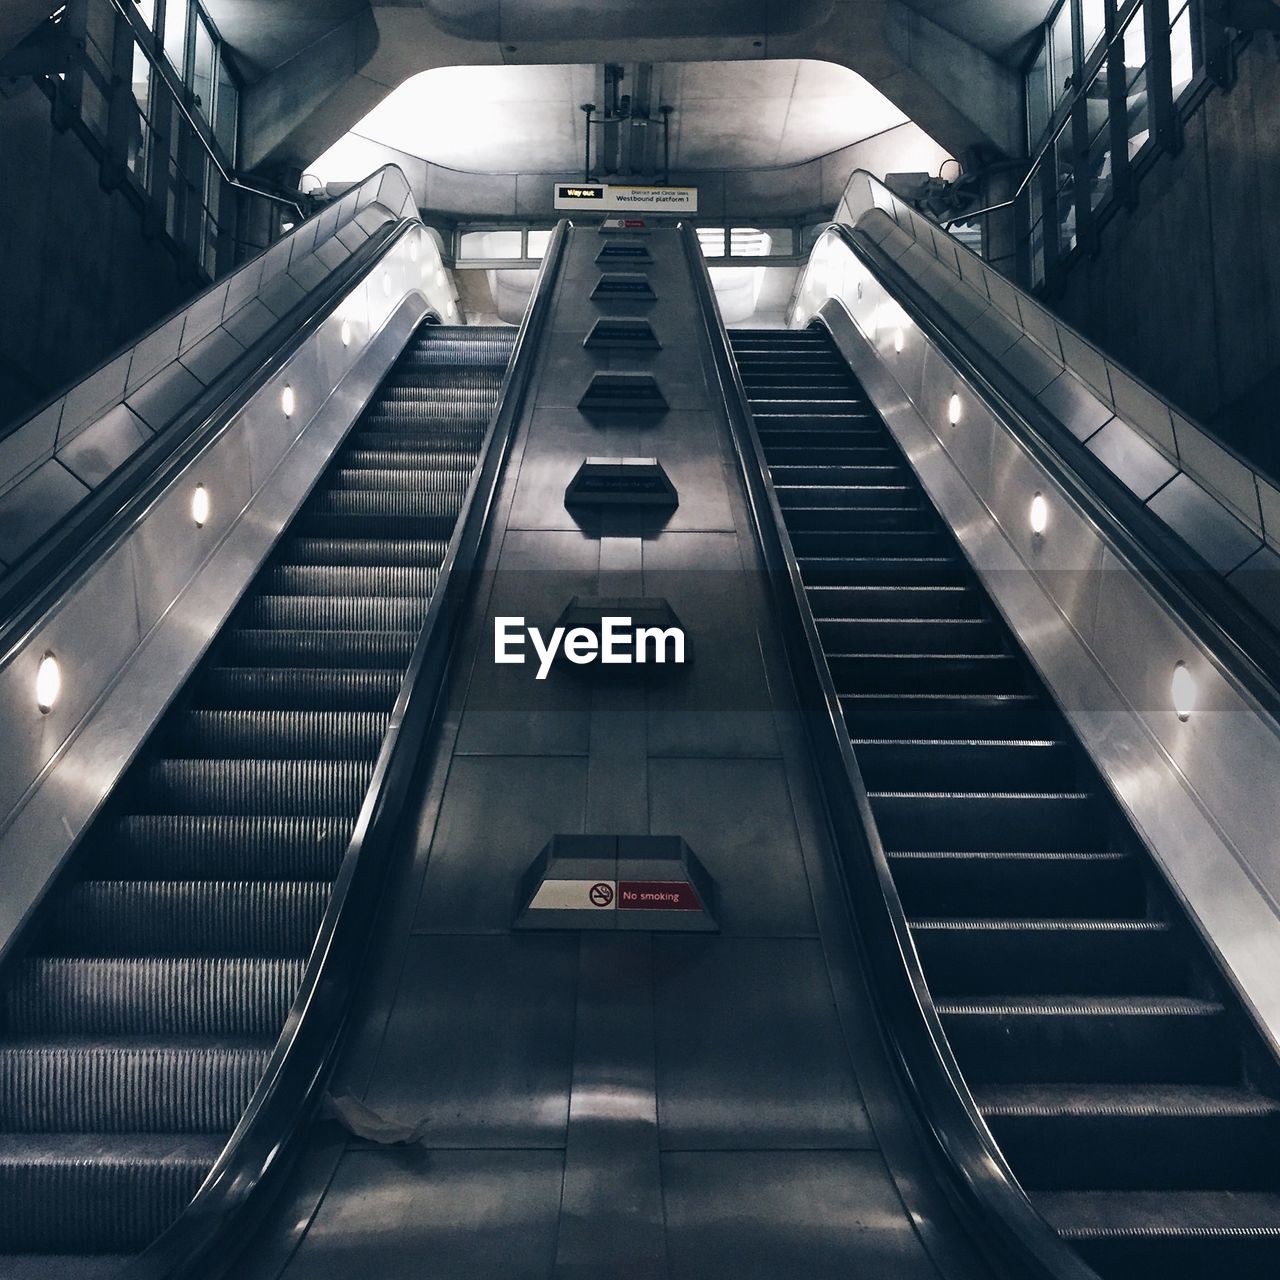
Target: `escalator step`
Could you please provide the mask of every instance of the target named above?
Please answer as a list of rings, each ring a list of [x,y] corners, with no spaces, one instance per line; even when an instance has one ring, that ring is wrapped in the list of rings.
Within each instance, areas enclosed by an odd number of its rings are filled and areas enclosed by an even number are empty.
[[[270,1045],[239,1046],[136,1040],[105,1045],[77,1042],[0,1044],[0,1132],[16,1133],[229,1133],[245,1110],[270,1056]]]
[[[133,814],[116,819],[93,852],[92,871],[97,878],[245,880],[259,878],[282,880],[333,880],[352,836],[353,824],[349,818],[325,817],[203,816],[189,815]]]
[[[1216,1001],[1182,997],[1066,997],[1002,996],[985,999],[939,999],[937,1006],[951,1044],[971,1086],[1071,1080],[1078,1083],[1180,1083],[1229,1084],[1239,1079],[1242,1064],[1225,1007]]]
[[[864,549],[882,551],[896,549],[915,551],[922,547],[927,550],[939,545],[936,516],[920,505],[873,505],[875,495],[869,495],[868,505],[842,503],[829,505],[793,506],[783,505],[797,533],[828,533],[848,536],[840,538],[839,544],[847,549],[852,537],[871,538]],[[909,535],[917,540],[899,547],[887,541],[888,535]],[[891,495],[885,502],[893,502]]]
[[[405,465],[382,468],[352,468],[344,465],[329,472],[324,479],[329,490],[350,491],[431,493],[460,499],[467,487],[470,472],[457,469],[415,469]]]
[[[1003,637],[994,623],[986,618],[944,619],[924,617],[868,617],[852,619],[838,619],[815,614],[815,620],[825,649],[837,653],[888,653],[899,649],[907,653],[956,651],[962,653],[998,653],[1003,647]]]
[[[306,957],[316,936],[331,889],[329,882],[193,881],[85,881],[72,885],[52,907],[46,937],[45,952],[74,956],[223,956]]]
[[[915,485],[902,485],[907,475],[902,464],[887,460],[880,464],[844,465],[825,462],[818,464],[776,464],[769,467],[777,490],[791,492],[806,486],[837,487],[841,492],[850,487],[867,487],[879,489],[889,485],[908,488],[915,496],[920,494]],[[924,505],[921,496],[914,505]]]
[[[922,652],[847,653],[828,653],[829,666],[840,694],[877,693],[929,694],[933,693],[980,694],[1014,693],[1023,691],[1027,683],[1024,668],[1011,654],[981,652],[967,653]]]
[[[166,736],[166,754],[170,756],[287,759],[318,757],[371,760],[376,757],[386,732],[388,716],[373,712],[190,710],[175,716]]]
[[[375,447],[359,447],[348,449],[342,456],[343,467],[349,469],[391,469],[403,466],[421,470],[461,471],[469,476],[479,456],[479,449],[422,448],[405,441],[398,436],[399,443],[393,446]]]
[[[417,639],[415,631],[339,630],[335,631],[235,628],[219,641],[218,654],[220,660],[228,665],[271,667],[407,668]]]
[[[806,586],[806,595],[816,619],[898,618],[976,620],[982,617],[982,604],[972,588],[964,585],[930,586],[893,585],[887,586],[839,584]]]
[[[1107,1280],[1158,1275],[1163,1280],[1268,1280],[1275,1276],[1277,1250],[1280,1246],[1280,1195],[1275,1192],[1189,1191],[1105,1191],[1039,1192],[1032,1197],[1037,1209]]]
[[[403,670],[345,670],[215,667],[198,676],[194,705],[209,708],[280,709],[327,709],[347,711],[390,711],[403,680]]]
[[[1176,995],[1185,990],[1188,977],[1186,959],[1173,928],[1165,922],[1145,920],[1075,919],[914,919],[910,929],[930,986],[937,996],[1056,993],[1080,995]]]
[[[0,1135],[0,1250],[10,1253],[76,1253],[139,1252],[166,1228],[193,1197],[224,1145],[225,1136],[185,1135]]]
[[[371,596],[427,596],[434,589],[439,571],[437,567],[402,565],[311,565],[277,564],[260,576],[261,588],[269,594]]]
[[[2,989],[6,1032],[16,1036],[189,1036],[243,1038],[273,1037],[283,1024],[302,977],[303,962],[297,959],[215,958],[133,958],[117,959],[34,957],[23,960]]]
[[[1075,782],[1074,757],[1066,741],[1050,739],[857,739],[851,740],[866,786],[877,793],[892,790],[930,792],[948,788],[955,791],[994,792],[1044,792],[1071,788]],[[1004,869],[992,863],[985,869],[992,872]]]
[[[260,759],[162,759],[151,762],[141,772],[128,793],[135,811],[144,813],[235,814],[274,816],[348,816],[355,819],[373,773],[372,760]]]
[[[247,601],[237,614],[237,621],[249,628],[340,630],[419,631],[428,610],[429,601],[421,596],[372,596],[346,597],[330,595],[303,596],[260,594]]]
[[[933,736],[1010,739],[1053,736],[1057,718],[1043,699],[1031,693],[997,694],[890,694],[872,692],[861,694],[842,694],[840,700],[850,732],[854,737],[924,737]]]
[[[1056,791],[1043,793],[918,791],[914,792],[870,792],[871,805],[886,850],[1004,850],[1037,849],[1048,852],[1076,851],[1100,851],[1107,846],[1098,797],[1088,792]]]
[[[295,565],[439,567],[447,551],[447,543],[444,539],[292,538],[284,543],[279,560]]]
[[[1035,851],[898,851],[888,855],[898,893],[909,916],[1103,917],[1117,913],[1137,918],[1143,914],[1145,885],[1137,859],[1121,852]]]
[[[1000,1147],[1019,1171],[1019,1179],[1028,1190],[1106,1189],[1113,1190],[1272,1190],[1276,1184],[1275,1152],[1280,1142],[1280,1103],[1247,1089],[1192,1085],[1093,1086],[1036,1084],[986,1087],[976,1091],[977,1103]]]

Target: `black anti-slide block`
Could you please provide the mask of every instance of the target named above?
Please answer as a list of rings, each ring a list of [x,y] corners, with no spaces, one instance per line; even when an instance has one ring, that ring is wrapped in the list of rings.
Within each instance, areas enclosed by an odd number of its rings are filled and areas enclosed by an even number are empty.
[[[679,504],[678,493],[658,459],[649,457],[615,458],[585,458],[567,489],[565,496],[565,507],[583,506],[604,507],[624,506],[675,509]]]
[[[635,302],[652,301],[657,297],[648,278],[644,273],[616,271],[602,274],[590,297],[597,300],[609,300],[624,299]]]
[[[652,256],[646,244],[629,239],[608,239],[601,247],[595,258],[596,263],[606,266],[631,263],[644,264],[653,262]]]
[[[581,410],[607,410],[640,413],[661,413],[667,410],[668,404],[655,377],[648,372],[596,372],[578,404]]]
[[[717,885],[684,840],[678,836],[628,835],[560,835],[552,838],[522,879],[516,897],[514,927],[518,929],[605,929],[639,931],[716,931]]]
[[[599,349],[660,350],[661,344],[650,322],[643,318],[602,317],[595,322],[583,342],[584,348]]]

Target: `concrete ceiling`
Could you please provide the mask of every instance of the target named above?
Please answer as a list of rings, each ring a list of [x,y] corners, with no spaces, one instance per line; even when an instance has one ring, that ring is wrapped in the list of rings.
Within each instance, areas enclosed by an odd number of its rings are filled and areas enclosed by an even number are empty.
[[[241,111],[241,155],[247,170],[274,174],[285,181],[345,134],[387,95],[420,72],[462,66],[552,66],[618,62],[660,65],[734,61],[762,67],[777,61],[805,60],[837,64],[856,71],[953,155],[1017,155],[1025,146],[1016,46],[1048,8],[1049,0],[207,0],[216,20],[241,59],[249,80]],[[791,94],[762,74],[766,96],[760,133],[776,142],[775,158],[804,151],[802,111],[787,107]],[[739,127],[716,141],[719,149],[743,150],[740,116],[752,115],[756,84],[750,84],[739,113]],[[691,109],[683,113],[692,131],[679,140],[688,164],[702,145]],[[758,138],[746,150],[758,155]]]
[[[1042,24],[1056,0],[910,0],[910,7],[920,14],[993,56],[1003,60],[1020,61],[1028,36]]]
[[[238,58],[238,68],[247,79],[255,80],[271,72],[341,25],[367,12],[370,0],[202,0],[203,5]]]
[[[672,105],[671,160],[672,171],[756,169],[795,164],[821,156],[905,122],[906,116],[858,74],[834,64],[802,60],[780,60],[763,63],[723,62],[664,64],[653,68],[652,115],[660,104]],[[564,66],[452,67],[420,73],[391,93],[352,129],[356,136],[450,168],[489,173],[563,173],[576,171],[583,163],[585,118],[580,104],[600,100],[598,67],[579,64]],[[344,140],[307,168],[324,181],[349,142]],[[632,71],[620,88],[627,93]]]

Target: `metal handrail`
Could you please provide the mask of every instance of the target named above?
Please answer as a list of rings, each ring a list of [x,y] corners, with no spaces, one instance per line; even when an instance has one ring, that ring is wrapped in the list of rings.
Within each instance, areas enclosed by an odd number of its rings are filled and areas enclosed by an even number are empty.
[[[832,833],[863,958],[875,980],[870,984],[902,1090],[911,1101],[928,1137],[940,1179],[980,1252],[1002,1275],[1027,1280],[1098,1280],[1094,1272],[1040,1216],[1014,1177],[980,1113],[963,1078],[933,1002],[878,832],[811,611],[807,606],[803,582],[710,282],[689,231],[685,242],[725,404],[758,544],[764,558],[792,671],[801,700]]]
[[[464,498],[463,515],[451,538],[433,597],[395,704],[372,777],[288,1020],[248,1108],[191,1205],[160,1239],[124,1269],[120,1280],[176,1280],[196,1274],[226,1272],[301,1148],[307,1123],[321,1098],[342,1041],[378,907],[381,886],[410,797],[410,785],[424,745],[439,714],[452,651],[475,576],[499,482],[530,386],[567,240],[567,223],[561,222],[554,233],[523,320],[477,467]]]

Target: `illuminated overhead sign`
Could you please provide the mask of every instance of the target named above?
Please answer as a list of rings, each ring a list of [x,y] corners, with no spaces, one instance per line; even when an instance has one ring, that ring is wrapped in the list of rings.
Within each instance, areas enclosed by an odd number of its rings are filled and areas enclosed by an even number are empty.
[[[695,187],[646,186],[603,184],[571,184],[557,183],[555,189],[554,208],[561,210],[592,208],[609,211],[697,213],[698,193]]]

